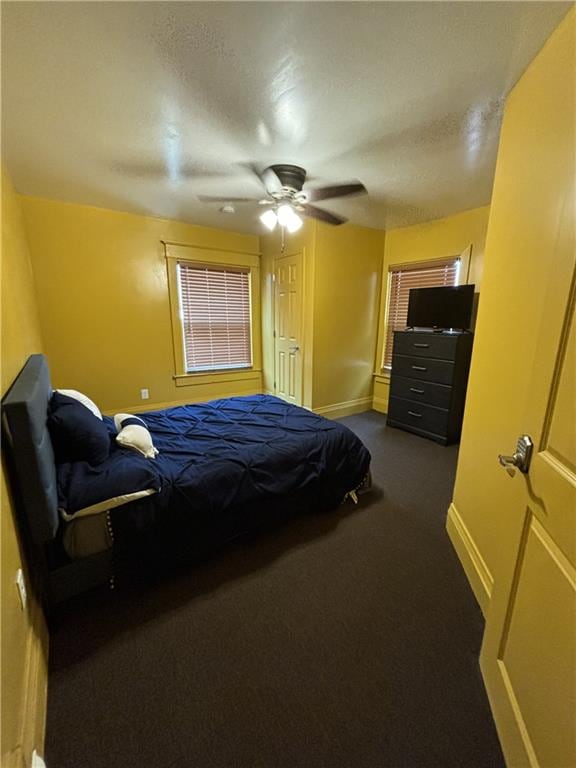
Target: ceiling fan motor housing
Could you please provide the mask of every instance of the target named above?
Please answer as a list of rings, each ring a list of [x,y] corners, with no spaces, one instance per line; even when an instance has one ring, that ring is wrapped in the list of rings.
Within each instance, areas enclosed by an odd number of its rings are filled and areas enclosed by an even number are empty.
[[[283,164],[270,166],[279,179],[283,187],[289,188],[297,192],[301,191],[306,178],[306,170],[298,166]]]

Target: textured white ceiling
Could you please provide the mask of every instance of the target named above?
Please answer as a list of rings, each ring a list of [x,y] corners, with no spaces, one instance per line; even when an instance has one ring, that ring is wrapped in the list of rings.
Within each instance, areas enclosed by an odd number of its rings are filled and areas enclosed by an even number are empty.
[[[242,231],[259,231],[257,205],[237,205],[235,215],[220,214],[219,205],[199,202],[198,193],[261,197],[260,185],[244,164],[296,163],[304,166],[316,184],[361,179],[370,195],[320,204],[361,224],[377,228],[403,226],[489,203],[504,97],[569,8],[569,3],[541,2],[233,2],[11,2],[2,4],[3,156],[20,193],[173,218]]]

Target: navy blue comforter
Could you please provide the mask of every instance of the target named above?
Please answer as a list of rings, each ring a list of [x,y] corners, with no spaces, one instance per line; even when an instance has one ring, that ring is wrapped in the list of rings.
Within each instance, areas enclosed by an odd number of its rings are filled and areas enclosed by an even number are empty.
[[[311,509],[324,509],[336,506],[347,492],[359,486],[369,470],[370,455],[358,437],[345,426],[273,397],[261,395],[226,399],[140,414],[150,431],[159,454],[156,459],[147,459],[135,452],[115,445],[110,458],[99,467],[89,468],[84,462],[59,467],[60,504],[69,512],[118,494],[118,471],[127,479],[132,473],[139,485],[132,490],[154,487],[158,492],[146,500],[146,515],[150,525],[156,528],[165,524],[175,531],[195,533],[222,528],[229,531],[273,515],[275,509],[284,509],[287,503]],[[141,526],[142,503],[133,503],[117,509],[113,516],[119,528]],[[113,438],[115,434],[112,419],[104,417]],[[100,494],[100,499],[85,496],[87,492]],[[98,475],[104,485],[98,489]],[[114,492],[108,494],[106,483]]]

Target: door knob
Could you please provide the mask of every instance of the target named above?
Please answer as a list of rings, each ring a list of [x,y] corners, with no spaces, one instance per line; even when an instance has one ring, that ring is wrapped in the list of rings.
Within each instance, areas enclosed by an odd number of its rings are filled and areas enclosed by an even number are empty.
[[[510,476],[514,476],[515,469],[519,469],[524,474],[528,472],[530,464],[533,448],[533,443],[531,439],[528,435],[523,435],[518,438],[515,452],[511,455],[498,454],[498,460],[501,466],[504,467]]]
[[[290,353],[291,352],[295,352],[294,353],[299,351],[300,349],[300,347],[298,346],[293,346],[289,348]]]

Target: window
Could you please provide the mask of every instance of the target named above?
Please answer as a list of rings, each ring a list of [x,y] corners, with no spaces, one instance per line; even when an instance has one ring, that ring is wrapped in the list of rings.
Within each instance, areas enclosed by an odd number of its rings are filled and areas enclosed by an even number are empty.
[[[389,278],[388,307],[385,345],[384,349],[383,368],[391,369],[392,359],[393,333],[406,327],[408,310],[409,292],[412,288],[455,286],[458,282],[460,259],[455,258],[447,260],[398,266],[390,269]]]
[[[236,368],[247,368],[252,366],[250,307],[250,268],[198,264],[178,261],[177,268],[178,296],[184,353],[185,373],[213,371]]]

